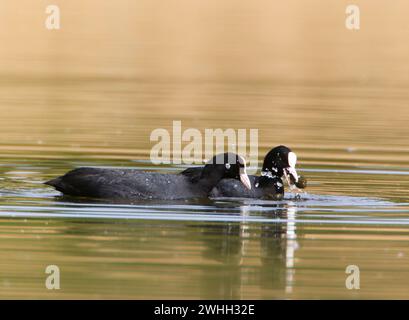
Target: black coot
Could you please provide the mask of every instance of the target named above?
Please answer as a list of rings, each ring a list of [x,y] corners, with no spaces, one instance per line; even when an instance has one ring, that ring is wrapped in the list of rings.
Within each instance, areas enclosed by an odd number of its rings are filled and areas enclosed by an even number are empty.
[[[235,180],[231,179],[223,179],[218,184],[209,194],[210,197],[237,197],[248,198],[271,199],[277,200],[283,198],[284,194],[284,186],[282,178],[283,176],[291,186],[294,185],[301,188],[306,187],[306,180],[304,177],[300,180],[295,168],[297,157],[295,153],[289,148],[285,146],[278,146],[269,151],[265,156],[261,174],[261,176],[249,176],[252,188],[250,189],[243,188],[243,186]],[[193,167],[185,170],[180,174],[193,178],[200,175],[204,167]],[[303,184],[299,184],[302,179]]]
[[[229,178],[240,179],[245,188],[252,188],[246,172],[246,167],[244,158],[233,153],[226,153],[217,155],[202,168],[201,172],[193,177],[192,176],[173,174],[164,174],[152,172],[147,172],[135,169],[121,169],[81,168],[75,169],[62,176],[44,183],[54,187],[65,195],[109,199],[121,199],[134,200],[155,199],[168,200],[202,198],[208,197],[209,192],[224,178]]]

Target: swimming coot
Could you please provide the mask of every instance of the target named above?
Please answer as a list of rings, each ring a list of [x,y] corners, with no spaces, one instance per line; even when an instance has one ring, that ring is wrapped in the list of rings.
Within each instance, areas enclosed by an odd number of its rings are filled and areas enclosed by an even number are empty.
[[[283,198],[284,194],[284,186],[282,178],[283,176],[291,187],[294,185],[300,188],[306,187],[306,178],[298,176],[295,168],[297,157],[295,153],[289,148],[285,146],[277,146],[268,152],[265,157],[261,173],[261,176],[249,176],[252,188],[246,189],[234,179],[223,179],[218,184],[209,194],[210,197],[237,197],[248,198],[271,199],[278,200]],[[204,167],[193,167],[183,171],[179,174],[193,178],[200,175]]]
[[[217,183],[224,178],[240,179],[244,188],[251,188],[251,184],[246,172],[246,166],[244,158],[233,153],[225,153],[214,156],[203,168],[199,174],[193,177],[185,175],[171,174],[165,174],[153,172],[147,172],[135,169],[126,169],[80,168],[75,169],[62,176],[44,183],[51,186],[66,195],[97,198],[137,200],[152,199],[171,200],[182,199],[205,198]]]

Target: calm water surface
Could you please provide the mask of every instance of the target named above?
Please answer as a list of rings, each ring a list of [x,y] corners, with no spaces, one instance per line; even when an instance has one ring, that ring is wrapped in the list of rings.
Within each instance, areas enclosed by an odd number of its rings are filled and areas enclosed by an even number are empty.
[[[409,114],[407,17],[394,1],[385,17],[381,0],[366,8],[366,27],[358,33],[346,33],[343,25],[344,5],[325,6],[326,1],[302,1],[245,3],[212,1],[200,4],[182,0],[172,6],[154,1],[120,1],[113,3],[63,1],[64,23],[60,32],[51,33],[43,28],[44,8],[23,0],[26,10],[21,11],[15,2],[6,0],[2,5],[0,37],[4,43],[0,57],[0,298],[154,298],[265,299],[288,298],[409,298]],[[79,166],[135,168],[175,173],[185,166],[152,166],[148,160],[151,147],[150,134],[156,128],[171,128],[172,120],[181,120],[183,128],[255,128],[259,130],[259,161],[271,147],[281,144],[289,145],[299,156],[299,172],[308,178],[309,186],[299,198],[289,192],[281,202],[238,199],[219,199],[191,202],[150,202],[127,204],[65,199],[42,182]],[[45,267],[56,264],[61,269],[61,289],[53,292],[45,288]],[[360,290],[347,290],[345,269],[349,265],[359,266],[361,274]]]
[[[325,112],[325,107],[317,105],[306,117],[299,118],[296,111],[282,112],[281,122],[274,126],[257,113],[247,116],[248,93],[265,105],[278,94],[291,102],[294,91],[304,93],[296,100],[307,101],[319,88],[287,87],[213,84],[145,85],[130,80],[123,83],[97,83],[77,80],[55,86],[65,98],[54,102],[33,99],[48,83],[39,83],[37,88],[24,87],[15,101],[2,101],[3,116],[0,168],[0,248],[2,253],[1,266],[0,297],[5,298],[206,298],[224,299],[247,298],[409,298],[409,204],[407,200],[409,181],[409,166],[405,146],[372,144],[367,130],[376,130],[363,121],[357,130],[352,125],[356,116],[353,112],[342,116],[351,119],[343,128],[344,141],[355,136],[351,146],[337,144],[327,137],[318,137],[318,131],[331,122],[343,121],[339,111]],[[205,113],[208,118],[186,119],[186,126],[220,125],[220,111],[212,109],[217,100],[226,105],[221,111],[226,120],[234,109],[238,112],[234,119],[236,127],[251,128],[260,122],[260,160],[270,146],[289,141],[299,157],[299,170],[311,183],[299,199],[290,193],[280,202],[239,199],[219,199],[201,202],[188,202],[116,204],[62,199],[56,191],[41,184],[45,180],[78,166],[129,167],[167,172],[181,171],[182,166],[154,167],[149,163],[149,132],[160,125],[169,127],[172,118],[159,112],[170,103],[166,96],[186,89],[186,100],[191,101],[191,88],[205,91],[191,115]],[[122,101],[132,100],[137,105],[146,104],[147,108],[109,107],[117,101],[96,103],[93,97],[98,87],[113,88],[108,94]],[[45,267],[52,264],[61,268],[61,289],[57,292],[44,289]],[[345,267],[352,264],[359,266],[361,273],[361,290],[350,291],[345,288]],[[300,138],[293,141],[284,131],[293,126],[298,127]],[[356,136],[355,130],[368,134],[369,142]],[[333,93],[327,99],[336,99],[337,88],[325,88]],[[129,92],[116,93],[116,87],[130,87]],[[359,90],[350,88],[347,94],[358,94]],[[393,132],[383,131],[384,137]],[[202,103],[209,106],[203,111]],[[389,130],[402,130],[398,126]],[[79,94],[71,97],[70,91]]]

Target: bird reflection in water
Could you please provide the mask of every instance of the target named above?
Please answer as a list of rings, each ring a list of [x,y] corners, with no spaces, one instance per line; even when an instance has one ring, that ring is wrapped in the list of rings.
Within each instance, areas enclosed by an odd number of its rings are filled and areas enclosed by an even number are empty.
[[[257,290],[262,289],[263,295],[259,298],[273,298],[280,295],[284,292],[288,294],[292,293],[295,280],[295,254],[298,246],[295,221],[297,208],[292,202],[281,205],[277,205],[268,210],[264,206],[260,212],[257,206],[245,205],[241,206],[242,222],[232,222],[220,224],[208,225],[201,230],[205,247],[203,254],[204,258],[214,260],[220,263],[216,269],[209,270],[203,283],[208,283],[201,288],[206,292],[202,292],[202,296],[211,296],[215,289],[226,299],[244,299],[253,297],[252,289]],[[260,215],[264,218],[271,218],[271,222],[267,223],[248,222],[246,218],[250,216]]]

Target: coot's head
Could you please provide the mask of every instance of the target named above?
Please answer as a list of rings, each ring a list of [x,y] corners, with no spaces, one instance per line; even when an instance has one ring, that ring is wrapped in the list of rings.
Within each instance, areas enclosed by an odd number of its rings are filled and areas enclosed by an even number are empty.
[[[202,174],[213,174],[217,172],[221,173],[223,178],[232,178],[239,179],[247,189],[251,190],[251,183],[247,174],[246,169],[246,163],[245,159],[241,156],[234,153],[228,152],[229,153],[218,154],[206,163],[205,168]]]
[[[287,180],[297,183],[299,178],[295,168],[297,160],[296,153],[292,152],[290,148],[281,145],[274,148],[268,152],[264,159],[262,171],[265,173],[271,172],[272,175],[280,177],[285,176]]]

